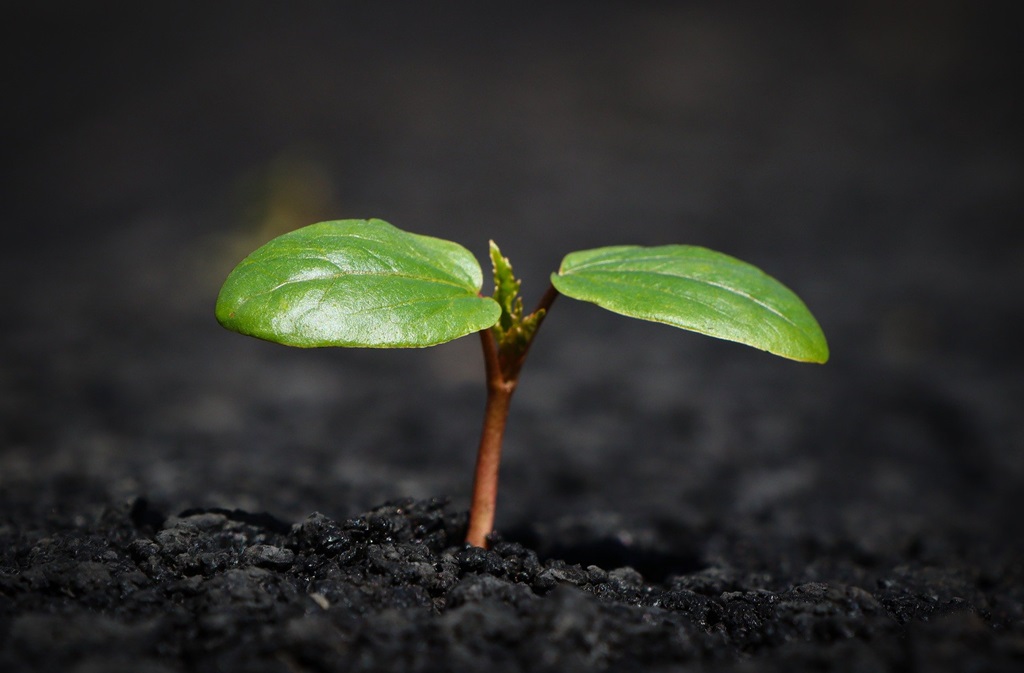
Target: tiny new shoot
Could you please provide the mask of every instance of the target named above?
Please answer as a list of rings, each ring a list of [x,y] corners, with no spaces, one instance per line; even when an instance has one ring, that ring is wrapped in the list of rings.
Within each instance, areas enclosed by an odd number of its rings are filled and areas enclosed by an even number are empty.
[[[494,283],[493,296],[482,296],[483,272],[473,254],[454,242],[405,232],[379,219],[322,222],[279,236],[254,251],[229,274],[217,298],[216,317],[225,328],[289,346],[399,348],[434,346],[478,331],[481,337],[487,382],[487,402],[478,453],[466,542],[483,548],[493,528],[502,442],[511,400],[532,342],[558,295],[598,305],[613,312],[741,343],[796,361],[826,363],[829,353],[826,339],[813,315],[792,291],[751,264],[702,247],[681,245],[604,247],[567,254],[534,311],[524,315],[519,281],[493,241],[489,244]]]

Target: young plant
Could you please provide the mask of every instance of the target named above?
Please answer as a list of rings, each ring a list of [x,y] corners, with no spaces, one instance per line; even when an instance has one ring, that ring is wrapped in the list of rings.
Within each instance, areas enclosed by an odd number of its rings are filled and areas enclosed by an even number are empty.
[[[487,400],[476,469],[466,542],[483,548],[493,527],[500,456],[509,406],[525,359],[541,324],[559,293],[618,313],[745,344],[794,360],[823,364],[828,358],[828,345],[816,320],[796,294],[757,268],[730,256],[701,247],[670,245],[656,247],[614,246],[567,254],[534,312],[524,314],[519,281],[493,241],[489,244],[495,288],[492,297],[481,296],[482,270],[472,253],[456,243],[403,231],[379,219],[322,222],[279,236],[253,252],[230,273],[219,294],[215,313],[222,326],[238,332],[289,346],[399,348],[434,346],[478,331],[481,335],[487,383]]]

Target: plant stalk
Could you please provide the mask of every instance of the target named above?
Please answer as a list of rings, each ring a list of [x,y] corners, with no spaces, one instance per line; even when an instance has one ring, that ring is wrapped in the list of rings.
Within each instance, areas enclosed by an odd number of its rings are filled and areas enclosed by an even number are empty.
[[[512,396],[517,386],[519,371],[535,336],[545,315],[557,296],[557,291],[550,286],[534,312],[543,311],[529,342],[511,352],[502,352],[491,328],[480,331],[484,355],[487,384],[487,399],[483,426],[478,452],[466,542],[471,545],[483,548],[487,548],[487,537],[493,530],[495,515],[499,469],[504,434]]]
[[[500,462],[504,433],[512,396],[516,386],[516,381],[506,382],[502,376],[494,337],[490,330],[482,330],[481,334],[484,350],[487,375],[487,402],[477,459],[469,523],[466,542],[477,547],[487,547],[486,537],[492,532],[494,523]]]

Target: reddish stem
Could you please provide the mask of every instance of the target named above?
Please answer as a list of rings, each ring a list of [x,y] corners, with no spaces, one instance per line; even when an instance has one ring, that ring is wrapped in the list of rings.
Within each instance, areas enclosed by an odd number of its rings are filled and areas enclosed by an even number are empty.
[[[502,376],[494,337],[490,329],[481,331],[487,376],[487,401],[477,460],[468,532],[465,542],[478,547],[487,547],[486,539],[493,529],[497,493],[498,477],[503,438],[512,395],[517,381],[506,382]]]
[[[515,352],[501,352],[491,328],[480,331],[484,354],[487,385],[487,400],[483,426],[478,452],[466,542],[474,546],[486,548],[488,535],[493,531],[496,504],[499,468],[504,434],[512,396],[518,383],[518,375],[533,339]],[[559,293],[550,286],[538,305],[537,310],[547,311]],[[542,314],[533,333],[534,338],[543,320]]]

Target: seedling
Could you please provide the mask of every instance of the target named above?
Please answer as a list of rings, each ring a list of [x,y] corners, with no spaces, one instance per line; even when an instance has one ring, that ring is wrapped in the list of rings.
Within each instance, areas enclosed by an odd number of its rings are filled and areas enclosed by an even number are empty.
[[[793,360],[824,364],[829,354],[826,340],[815,318],[793,292],[757,268],[733,257],[701,247],[676,245],[654,247],[614,246],[567,254],[534,312],[524,314],[519,281],[493,241],[489,244],[495,290],[491,297],[481,296],[482,270],[471,252],[453,242],[405,232],[379,219],[322,222],[279,236],[253,252],[230,273],[219,294],[215,313],[222,326],[238,332],[289,346],[399,348],[434,346],[478,331],[481,337],[487,383],[487,402],[476,467],[467,542],[483,548],[493,527],[500,456],[509,407],[522,367],[536,334],[559,293],[618,313],[748,345]]]

